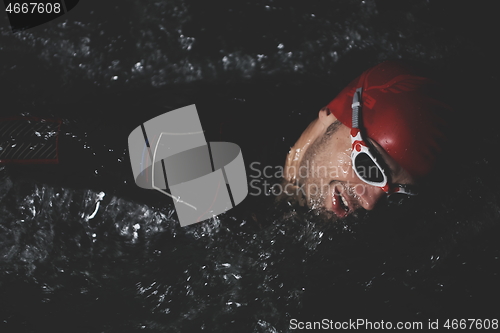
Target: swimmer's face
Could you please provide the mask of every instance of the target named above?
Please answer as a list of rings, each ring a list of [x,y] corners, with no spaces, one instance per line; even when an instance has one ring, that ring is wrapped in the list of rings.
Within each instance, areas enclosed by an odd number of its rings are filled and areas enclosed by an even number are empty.
[[[305,194],[305,201],[309,207],[332,212],[339,217],[343,217],[361,208],[368,210],[373,209],[379,200],[386,195],[381,188],[367,184],[358,178],[352,167],[350,129],[338,121],[328,109],[324,108],[319,113],[317,118],[305,130],[290,151],[287,157],[285,167],[285,177],[287,181],[302,188],[301,193]],[[415,180],[403,169],[374,141],[370,140],[383,158],[390,170],[390,178],[392,183],[407,184],[413,184]]]

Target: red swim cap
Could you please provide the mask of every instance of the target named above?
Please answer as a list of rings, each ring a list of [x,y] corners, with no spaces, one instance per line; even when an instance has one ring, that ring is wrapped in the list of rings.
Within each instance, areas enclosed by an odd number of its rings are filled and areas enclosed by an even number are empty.
[[[334,100],[329,103],[328,107],[335,117],[345,125],[352,128],[352,110],[351,106],[355,90],[359,87],[363,87],[362,93],[361,126],[367,136],[378,143],[394,160],[412,176],[418,179],[430,173],[434,166],[446,137],[445,133],[446,121],[450,115],[451,108],[445,103],[439,100],[443,98],[441,91],[442,85],[424,76],[420,70],[403,62],[395,61],[386,61],[366,71],[348,85]]]

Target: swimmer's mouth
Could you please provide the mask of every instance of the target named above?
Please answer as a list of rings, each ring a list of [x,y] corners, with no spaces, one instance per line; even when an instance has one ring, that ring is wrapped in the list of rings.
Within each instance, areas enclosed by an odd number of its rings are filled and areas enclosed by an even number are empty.
[[[332,209],[335,214],[340,217],[344,217],[348,215],[351,211],[350,206],[351,206],[350,202],[346,196],[344,195],[345,191],[339,191],[338,187],[334,185],[334,189],[332,195]]]

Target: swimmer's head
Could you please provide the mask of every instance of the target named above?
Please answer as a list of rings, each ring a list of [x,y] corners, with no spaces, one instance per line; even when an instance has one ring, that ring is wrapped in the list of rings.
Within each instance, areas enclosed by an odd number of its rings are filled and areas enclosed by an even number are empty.
[[[386,61],[366,71],[347,86],[325,107],[319,111],[318,118],[310,124],[289,152],[285,167],[285,175],[288,181],[302,188],[309,206],[332,211],[339,216],[344,216],[360,208],[371,210],[381,198],[387,197],[389,185],[394,188],[396,184],[406,187],[417,185],[433,171],[446,138],[446,125],[451,109],[442,99],[440,84],[431,79],[418,68],[400,61]],[[371,150],[382,161],[387,179],[387,187],[376,186],[360,178],[353,170],[351,133],[353,97],[357,88],[362,88],[360,111],[360,129]]]

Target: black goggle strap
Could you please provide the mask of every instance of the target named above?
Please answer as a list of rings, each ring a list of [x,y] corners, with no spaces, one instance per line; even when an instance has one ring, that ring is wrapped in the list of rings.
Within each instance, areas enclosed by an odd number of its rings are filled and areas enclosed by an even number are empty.
[[[397,193],[398,194],[405,194],[411,196],[415,196],[419,194],[418,190],[415,186],[407,184],[396,184],[394,186],[396,187],[390,191],[389,195]]]

